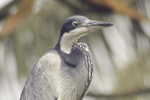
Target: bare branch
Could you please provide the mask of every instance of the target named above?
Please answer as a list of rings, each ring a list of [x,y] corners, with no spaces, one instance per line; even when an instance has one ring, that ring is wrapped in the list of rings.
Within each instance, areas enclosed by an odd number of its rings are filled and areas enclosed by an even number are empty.
[[[0,20],[1,20],[6,17],[7,17],[7,16],[9,13],[10,6],[11,7],[19,2],[21,0],[12,0],[14,1],[10,1],[6,6],[1,9],[0,10]]]
[[[25,18],[29,15],[32,9],[33,3],[34,5],[34,0],[22,0],[19,6],[18,10],[16,14],[11,16],[7,18],[5,23],[4,24],[2,31],[0,33],[0,38],[2,38],[9,35],[10,34],[14,31],[14,30],[23,20]]]
[[[108,8],[115,12],[126,15],[127,16],[131,18],[136,20],[137,21],[149,21],[150,19],[147,18],[149,17],[144,16],[141,14],[135,9],[131,6],[126,4],[120,0],[81,0],[83,1],[91,6],[99,8],[103,7]]]

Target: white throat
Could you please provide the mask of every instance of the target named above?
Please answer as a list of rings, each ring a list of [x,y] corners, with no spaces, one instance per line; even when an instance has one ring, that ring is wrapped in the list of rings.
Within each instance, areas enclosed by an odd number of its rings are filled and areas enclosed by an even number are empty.
[[[70,54],[72,47],[77,41],[78,39],[74,37],[75,38],[70,38],[68,35],[68,33],[65,33],[64,36],[63,36],[61,41],[60,42],[60,47],[61,51],[62,51],[67,54]]]
[[[61,51],[67,54],[71,54],[70,53],[73,46],[78,40],[79,38],[87,34],[88,30],[87,32],[87,28],[81,27],[83,28],[78,28],[73,30],[68,33],[64,33],[64,34],[61,39],[60,42],[60,47]]]

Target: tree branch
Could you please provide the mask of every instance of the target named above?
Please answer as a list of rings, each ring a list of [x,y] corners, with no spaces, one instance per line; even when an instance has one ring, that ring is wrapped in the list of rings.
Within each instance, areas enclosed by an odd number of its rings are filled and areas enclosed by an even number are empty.
[[[14,1],[10,1],[6,6],[1,9],[0,10],[0,20],[5,19],[3,18],[7,17],[8,13],[9,15],[9,10],[13,5],[17,4],[20,0],[12,0]]]
[[[11,16],[7,18],[5,22],[1,32],[0,33],[0,38],[5,38],[3,37],[7,36],[12,33],[17,26],[19,26],[19,25],[23,20],[25,18],[29,15],[32,10],[32,7],[34,3],[34,0],[21,0],[18,10],[16,14]]]
[[[126,4],[120,0],[81,0],[83,1],[91,6],[96,7],[101,9],[101,7],[109,8],[110,9],[115,12],[126,15],[127,16],[130,18],[135,19],[137,21],[150,21],[150,19],[148,17],[144,16],[141,14],[135,9],[131,6]]]

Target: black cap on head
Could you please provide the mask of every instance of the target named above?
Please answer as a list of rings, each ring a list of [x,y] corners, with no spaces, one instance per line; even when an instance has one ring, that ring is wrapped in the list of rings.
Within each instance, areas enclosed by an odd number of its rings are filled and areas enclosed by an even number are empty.
[[[81,23],[87,20],[89,20],[89,19],[83,16],[77,15],[70,17],[66,20],[62,26],[61,31],[60,37],[66,32],[67,33],[76,28],[75,24],[74,26],[73,23],[73,22],[77,21],[77,22]]]

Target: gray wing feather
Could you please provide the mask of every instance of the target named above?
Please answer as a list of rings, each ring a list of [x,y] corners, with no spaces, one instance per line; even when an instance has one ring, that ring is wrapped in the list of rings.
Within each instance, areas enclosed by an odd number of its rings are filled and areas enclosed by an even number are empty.
[[[58,54],[56,53],[58,52],[53,52],[52,54],[51,52],[46,54],[43,57],[42,56],[32,70],[30,74],[22,92],[20,100],[57,100],[58,95],[57,92],[57,74],[60,66],[60,62],[61,62]]]

